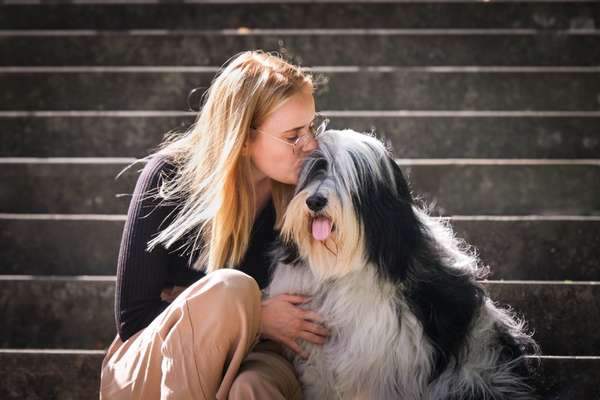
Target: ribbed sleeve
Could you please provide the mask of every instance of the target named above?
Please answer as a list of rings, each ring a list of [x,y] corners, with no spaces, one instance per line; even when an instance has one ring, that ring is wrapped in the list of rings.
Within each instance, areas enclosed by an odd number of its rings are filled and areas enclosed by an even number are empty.
[[[167,165],[164,159],[154,158],[147,162],[138,178],[129,207],[121,241],[117,265],[117,273],[115,297],[115,315],[117,330],[120,337],[124,341],[147,325],[170,304],[159,297],[163,288],[167,286],[168,282],[170,264],[182,261],[177,255],[170,253],[160,245],[155,246],[151,253],[146,251],[147,242],[153,238],[160,228],[163,229],[167,224],[160,225],[165,217],[173,210],[174,206],[155,207],[160,201],[148,195],[148,190],[156,191],[160,177],[160,173]]]

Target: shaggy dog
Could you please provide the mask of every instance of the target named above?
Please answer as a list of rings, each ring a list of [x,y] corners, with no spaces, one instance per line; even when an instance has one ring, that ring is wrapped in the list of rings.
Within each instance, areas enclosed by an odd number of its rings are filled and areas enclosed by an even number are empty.
[[[319,146],[303,163],[296,191],[286,211],[277,244],[272,251],[271,282],[265,290],[266,297],[286,293],[312,296],[311,300],[300,307],[320,313],[331,334],[324,346],[301,340],[298,345],[309,354],[308,360],[297,356],[286,347],[286,353],[294,362],[302,383],[305,398],[312,400],[343,399],[463,400],[468,399],[537,399],[528,381],[533,361],[538,361],[539,347],[530,335],[525,332],[526,324],[511,312],[496,305],[478,280],[488,275],[489,269],[480,265],[476,254],[467,244],[456,238],[448,224],[416,205],[407,183],[387,146],[374,136],[348,130],[327,130],[319,139]]]

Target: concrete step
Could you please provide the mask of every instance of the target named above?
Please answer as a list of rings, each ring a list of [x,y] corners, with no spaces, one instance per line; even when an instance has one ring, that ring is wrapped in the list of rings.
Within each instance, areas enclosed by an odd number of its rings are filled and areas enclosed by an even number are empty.
[[[600,217],[488,216],[456,216],[449,219],[458,237],[463,238],[478,250],[483,264],[491,266],[491,273],[488,279],[501,280],[543,280],[600,281],[600,270],[597,265],[600,258]],[[81,215],[3,214],[0,218],[0,258],[5,260],[1,274],[36,275],[115,275],[118,254],[124,222],[126,215]]]
[[[78,350],[36,350],[28,351],[7,349],[0,351],[0,373],[4,377],[0,384],[0,397],[4,399],[34,400],[41,399],[84,399],[98,398],[99,392],[101,363],[105,352]],[[600,357],[557,357],[550,356],[541,358],[541,366],[533,384],[543,400],[596,399],[598,394],[597,383],[600,378]]]
[[[425,112],[339,112],[321,111],[331,119],[329,127],[334,129],[349,128],[365,132],[374,130],[376,134],[391,142],[398,158],[573,158],[578,159],[600,158],[600,112],[576,113],[558,113],[546,116],[525,112],[504,113],[500,112],[447,113]],[[183,131],[194,122],[195,113],[177,112],[113,112],[91,111],[66,112],[0,112],[0,157],[141,157],[149,153],[167,131],[176,130]]]
[[[71,2],[53,0],[51,4],[44,4],[43,8],[33,4],[5,4],[0,15],[0,25],[5,29],[108,29],[116,30],[139,29],[234,29],[245,27],[268,29],[277,28],[382,28],[437,29],[454,28],[473,29],[508,28],[531,29],[581,29],[600,26],[599,5],[594,1],[550,1],[488,2],[472,1],[350,2],[297,1],[277,2],[244,2],[243,6],[226,2],[207,4],[184,4],[180,2],[131,2],[127,4],[97,4],[84,4],[64,4]]]
[[[311,30],[305,31],[272,30],[258,33],[241,31],[220,33],[201,31],[190,33],[143,31],[130,32],[76,31],[72,34],[31,31],[0,34],[0,66],[75,66],[79,65],[94,66],[134,65],[139,66],[220,66],[234,54],[246,50],[259,48],[268,51],[285,52],[288,59],[301,65],[328,66],[346,66],[350,65],[373,66],[387,65],[404,66],[568,66],[594,66],[600,64],[600,36],[596,30],[592,33],[541,33],[503,34],[448,32],[429,34],[389,30],[361,33],[356,30]],[[367,48],[368,56],[356,57]]]
[[[116,334],[116,330],[113,312],[114,302],[114,277],[52,277],[0,276],[0,306],[3,311],[5,326],[0,333],[0,348],[67,348],[106,349]],[[534,337],[539,343],[544,354],[559,355],[599,355],[600,338],[592,333],[600,329],[600,320],[588,317],[600,313],[600,285],[596,282],[499,281],[483,281],[492,298],[503,306],[511,306],[528,321],[530,331],[535,332]]]
[[[0,374],[2,378],[0,382],[0,398],[6,400],[10,399],[29,400],[55,399],[66,400],[98,399],[99,393],[101,364],[105,351],[75,350],[30,350],[0,349]]]
[[[409,160],[401,159],[399,163],[411,185],[417,200],[434,206],[433,211],[438,215],[525,215],[532,214],[555,215],[598,215],[600,211],[600,200],[598,182],[600,178],[599,162],[595,160],[554,160]],[[0,187],[11,187],[10,191],[0,191],[0,213],[115,214],[126,214],[138,173],[144,165],[139,163],[130,168],[115,180],[118,173],[130,163],[133,159],[48,159],[0,159]]]
[[[600,107],[597,95],[600,91],[600,67],[558,67],[543,71],[530,71],[526,69],[503,69],[499,67],[452,67],[436,69],[432,67],[374,67],[370,69],[350,67],[322,67],[311,70],[317,79],[319,87],[315,95],[317,110],[456,110],[599,111]],[[5,88],[0,94],[0,110],[188,110],[187,97],[190,90],[197,87],[208,88],[218,69],[210,67],[48,67],[0,69],[0,87]]]
[[[76,276],[68,277],[0,276],[0,308],[3,312],[4,326],[0,333],[0,348],[58,348],[107,349],[116,334],[116,325],[114,315],[114,301],[115,277]]]

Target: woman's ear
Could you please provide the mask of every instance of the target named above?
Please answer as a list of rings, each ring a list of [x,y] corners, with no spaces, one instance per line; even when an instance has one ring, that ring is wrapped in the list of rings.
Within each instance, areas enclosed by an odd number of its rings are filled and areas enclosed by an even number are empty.
[[[253,128],[249,128],[245,141],[242,148],[242,154],[246,156],[250,155],[250,148],[251,144],[255,138],[256,137],[256,133],[254,129]]]
[[[244,143],[242,147],[242,155],[247,156],[249,155],[250,149],[250,135],[248,135],[248,136]]]

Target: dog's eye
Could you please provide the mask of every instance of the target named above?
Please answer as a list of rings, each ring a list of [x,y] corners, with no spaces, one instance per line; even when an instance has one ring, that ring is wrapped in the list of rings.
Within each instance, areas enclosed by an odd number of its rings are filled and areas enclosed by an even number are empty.
[[[322,158],[317,158],[311,168],[311,175],[324,172],[327,170],[328,163],[326,159]]]

